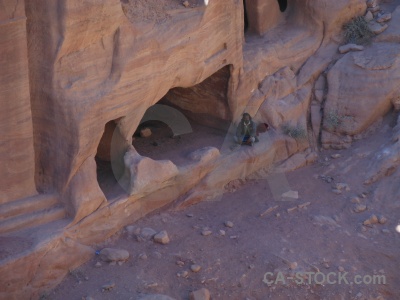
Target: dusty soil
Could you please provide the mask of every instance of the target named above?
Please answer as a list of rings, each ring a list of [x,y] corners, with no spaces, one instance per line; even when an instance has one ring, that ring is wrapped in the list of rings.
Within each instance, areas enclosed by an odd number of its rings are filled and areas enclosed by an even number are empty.
[[[203,202],[183,210],[170,210],[154,213],[133,224],[137,228],[150,227],[157,231],[166,230],[171,240],[167,245],[158,244],[150,240],[144,240],[124,230],[114,236],[101,245],[97,245],[94,250],[100,250],[105,247],[127,249],[131,257],[122,265],[102,262],[100,267],[95,266],[100,260],[98,255],[77,270],[72,271],[58,287],[48,295],[47,299],[84,299],[90,295],[94,299],[138,299],[147,294],[163,294],[179,299],[187,299],[190,291],[204,287],[210,290],[213,299],[400,299],[399,259],[400,235],[395,229],[400,222],[400,199],[375,200],[374,193],[375,186],[366,186],[362,184],[372,153],[390,139],[393,116],[388,118],[380,128],[368,138],[355,142],[352,148],[339,151],[321,151],[318,163],[286,174],[291,189],[299,192],[299,199],[288,201],[273,198],[268,180],[253,180],[216,200]],[[361,224],[373,214],[387,219],[386,223],[367,226]],[[338,195],[332,192],[332,185],[340,182],[347,183],[351,189]],[[367,206],[367,210],[359,213],[354,212],[357,201]],[[195,274],[189,269],[192,264],[200,264],[201,270]],[[266,272],[273,273],[265,278],[269,280],[279,280],[270,285],[262,281]],[[102,286],[108,283],[114,283],[115,287],[109,291],[102,291]],[[261,217],[262,212],[273,206],[279,206],[275,210]],[[302,285],[295,277],[296,273],[306,276]],[[188,278],[176,276],[181,271],[188,271]],[[322,272],[315,278],[303,272]],[[209,229],[212,233],[206,237],[201,234],[204,229]],[[308,207],[287,210],[308,202]],[[233,222],[233,227],[229,228],[224,225],[225,220]],[[352,283],[359,274],[358,280],[366,280],[361,284]],[[332,159],[331,154],[341,154],[340,158]],[[347,278],[339,282],[339,272]],[[178,265],[177,261],[183,261],[183,266]],[[224,230],[225,236],[219,231]],[[330,177],[333,181],[328,183]]]

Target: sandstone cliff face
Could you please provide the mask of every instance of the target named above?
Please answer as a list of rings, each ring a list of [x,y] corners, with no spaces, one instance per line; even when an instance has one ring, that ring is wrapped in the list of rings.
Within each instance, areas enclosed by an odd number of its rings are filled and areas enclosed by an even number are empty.
[[[0,62],[0,103],[1,107],[0,114],[0,169],[2,173],[0,177],[0,204],[36,194],[34,179],[34,162],[33,137],[29,88],[26,24],[26,20],[23,1],[3,0],[0,3],[0,47],[1,51]]]

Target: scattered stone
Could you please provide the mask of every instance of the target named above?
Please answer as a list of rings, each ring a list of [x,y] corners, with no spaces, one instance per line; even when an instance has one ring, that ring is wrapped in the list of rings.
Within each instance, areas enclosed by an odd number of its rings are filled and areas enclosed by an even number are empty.
[[[288,214],[289,213],[297,209],[298,208],[296,205],[295,207],[289,208],[287,210]]]
[[[299,203],[298,208],[301,209],[306,207],[312,204],[310,203],[312,202],[305,202],[307,203],[300,204]]]
[[[262,217],[278,208],[279,206],[277,205],[272,207],[271,207],[267,209],[267,210],[260,214],[260,217]]]
[[[367,10],[371,12],[371,13],[375,13],[379,11],[380,10],[380,6],[378,5],[375,6],[367,8],[369,9]]]
[[[154,236],[154,241],[156,242],[164,245],[169,243],[170,241],[169,237],[166,231],[165,230],[160,232]]]
[[[128,234],[128,235],[132,236],[133,235],[139,235],[140,233],[140,228],[134,225],[130,225],[125,228]]]
[[[187,278],[189,274],[187,271],[181,271],[177,273],[177,277]]]
[[[334,179],[330,176],[322,175],[318,176],[324,181],[328,183],[331,183],[333,180]]]
[[[291,270],[295,270],[298,266],[297,262],[291,262],[289,263],[289,267]]]
[[[387,222],[387,218],[383,216],[382,215],[379,219],[379,223],[381,224],[385,224]]]
[[[188,216],[186,217],[192,218],[194,215],[190,213],[185,215]]]
[[[182,267],[186,264],[182,261],[180,260],[179,260],[175,263],[179,266]]]
[[[365,21],[368,22],[372,21],[374,19],[373,14],[369,11],[368,10],[364,17]]]
[[[193,265],[192,264],[190,268],[192,272],[196,273],[200,271],[201,270],[201,266],[196,264]]]
[[[379,221],[376,215],[372,215],[372,216],[363,222],[363,225],[368,225],[377,224]]]
[[[336,159],[341,158],[341,154],[333,154],[332,153],[331,158]]]
[[[152,134],[151,129],[149,128],[144,128],[140,130],[140,135],[142,138],[146,138],[151,136]]]
[[[389,233],[391,232],[389,230],[385,228],[385,229],[380,230],[383,231],[381,232],[386,234]]]
[[[128,259],[129,257],[129,252],[125,250],[121,249],[120,249],[105,248],[100,251],[100,259],[107,262],[111,262],[124,261]]]
[[[374,21],[372,21],[368,23],[368,26],[372,33],[373,32],[375,34],[379,34],[383,32],[383,31],[387,29],[388,25],[387,24],[381,25],[381,24]]]
[[[117,262],[119,266],[122,266],[124,263],[124,261],[119,261]]]
[[[99,262],[98,261],[95,265],[96,268],[98,268],[102,267],[102,264]]]
[[[201,289],[196,291],[191,292],[189,295],[189,300],[210,300],[210,293],[208,289],[204,288]]]
[[[339,272],[344,272],[345,269],[341,266],[338,267]]]
[[[354,209],[354,212],[358,213],[363,212],[367,209],[367,206],[363,204],[357,204]]]
[[[226,232],[223,230],[219,230],[219,234],[222,236],[225,236]]]
[[[141,231],[140,235],[143,239],[148,240],[149,240],[154,237],[157,233],[154,229],[150,228],[143,228]]]
[[[384,13],[383,15],[379,17],[376,21],[379,23],[381,23],[389,21],[392,17],[391,13]]]
[[[354,203],[360,203],[361,202],[359,198],[356,196],[355,196],[351,198],[351,202]]]
[[[341,191],[345,190],[346,191],[350,191],[350,188],[348,184],[344,183],[336,183],[333,188]]]
[[[147,289],[148,288],[154,288],[158,286],[158,283],[154,282],[152,283],[150,283],[145,285]]]
[[[139,255],[139,259],[143,260],[147,260],[148,256],[144,253],[143,253]]]
[[[226,227],[231,228],[234,226],[233,222],[229,221],[226,221],[224,224]]]
[[[332,191],[333,193],[338,195],[343,193],[342,192],[342,191],[338,189],[332,189]]]
[[[324,266],[326,269],[329,269],[330,267],[331,266],[327,263],[325,263]]]
[[[298,191],[294,191],[290,190],[291,191],[288,191],[282,194],[283,199],[284,198],[288,198],[297,199],[299,198]]]
[[[201,234],[204,236],[208,236],[212,234],[212,231],[208,230],[203,230]]]
[[[102,286],[102,289],[103,293],[104,291],[108,291],[112,290],[115,286],[115,283],[111,282],[109,283],[108,283]]]
[[[190,5],[189,1],[185,1],[181,4],[185,7],[188,8]]]
[[[362,45],[352,44],[347,44],[339,47],[339,52],[342,54],[349,53],[347,52],[354,51],[360,51],[364,50],[364,47]],[[330,156],[333,158],[335,157]],[[338,155],[340,155],[339,153]]]
[[[230,236],[230,239],[237,239],[239,237],[235,235],[236,236]]]
[[[280,217],[280,213],[276,213],[275,215],[276,217]]]

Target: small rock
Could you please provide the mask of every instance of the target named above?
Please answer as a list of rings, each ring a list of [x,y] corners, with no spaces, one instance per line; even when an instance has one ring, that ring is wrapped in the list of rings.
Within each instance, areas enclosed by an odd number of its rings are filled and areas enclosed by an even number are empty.
[[[333,154],[332,153],[331,158],[336,159],[341,157],[341,154]]]
[[[161,244],[165,244],[164,245],[169,243],[170,241],[169,237],[166,231],[165,230],[160,232],[154,236],[154,241]]]
[[[185,263],[183,261],[179,260],[176,262],[177,265],[181,267],[185,265]]]
[[[237,239],[239,237],[235,235],[234,236],[230,236],[230,239]]]
[[[374,17],[373,18],[373,14],[369,11],[367,11],[366,16],[365,14],[364,18],[366,22],[372,21]]]
[[[143,260],[147,260],[148,256],[144,253],[143,253],[139,255],[139,259]]]
[[[280,217],[280,213],[276,213],[275,216],[279,218]]]
[[[360,203],[361,202],[359,198],[356,196],[355,196],[351,198],[351,202],[354,203]]]
[[[143,297],[139,298],[139,300],[175,300],[175,298],[172,298],[168,296],[159,294],[150,294],[152,295],[147,295]]]
[[[338,267],[339,272],[344,272],[345,269],[341,266]]]
[[[223,230],[219,230],[219,234],[222,236],[225,236],[226,232]]]
[[[204,236],[208,236],[212,234],[212,231],[208,230],[203,230],[201,234]]]
[[[391,13],[385,13],[376,20],[379,23],[381,23],[389,21],[392,17]]]
[[[196,264],[192,265],[191,264],[191,268],[190,266],[192,272],[196,273],[200,271],[201,270],[201,266]]]
[[[140,233],[140,228],[134,225],[130,225],[125,228],[127,232],[130,236],[135,235],[139,235]]]
[[[157,233],[154,229],[150,228],[143,228],[140,233],[140,235],[143,239],[148,240],[149,240],[154,237]]]
[[[354,212],[358,213],[363,212],[367,209],[367,206],[363,204],[357,204],[354,209]]]
[[[364,47],[360,45],[352,44],[347,44],[339,47],[339,52],[342,54],[347,53],[351,51],[360,51],[364,50]],[[330,156],[333,158],[335,157]]]
[[[187,217],[192,218],[194,215],[190,213],[186,214]]]
[[[291,270],[295,270],[296,269],[298,265],[297,262],[291,262],[289,263],[289,267]]]
[[[124,263],[124,261],[119,261],[117,262],[119,266],[122,266]]]
[[[99,262],[98,261],[95,265],[96,268],[98,268],[102,267],[102,264]]]
[[[226,221],[224,224],[226,227],[231,228],[234,226],[233,222],[229,221]]]
[[[382,229],[381,232],[386,234],[391,232],[389,230],[385,228],[386,229]]]
[[[387,222],[387,218],[383,216],[382,215],[379,219],[379,223],[381,224],[385,224]]]
[[[152,283],[146,284],[146,288],[154,288],[158,286],[158,283],[154,282]]]
[[[288,198],[297,199],[299,198],[298,191],[294,191],[290,190],[291,191],[288,191],[282,194],[283,199],[284,198]]]
[[[332,189],[332,191],[333,193],[338,195],[343,193],[342,192],[342,191],[338,189]]]
[[[140,135],[142,138],[146,138],[151,136],[152,134],[151,130],[149,129],[151,128],[145,128],[140,130]]]
[[[188,8],[190,5],[189,1],[185,1],[181,4],[185,7]]]
[[[381,33],[388,28],[388,26],[387,24],[381,25],[378,23],[374,21],[372,21],[368,23],[368,26],[372,33],[373,32],[375,34],[379,34]]]
[[[328,263],[325,263],[324,266],[326,269],[329,269],[330,267]]]
[[[102,259],[104,261],[109,262],[124,261],[128,259],[129,257],[129,252],[125,250],[121,249],[120,249],[105,248],[100,251],[100,259]]]
[[[187,271],[181,271],[177,273],[177,275],[178,277],[187,278],[189,274]]]
[[[102,289],[103,293],[104,291],[108,291],[112,290],[115,286],[115,283],[111,282],[109,283],[108,283],[102,286]]]
[[[350,191],[350,188],[348,184],[344,183],[336,183],[333,188],[341,191],[345,190],[346,191]]]
[[[191,292],[189,295],[189,300],[210,300],[210,293],[208,289],[204,288],[201,289],[196,291]]]
[[[380,10],[380,6],[378,5],[371,7],[368,8],[368,12],[369,11],[372,13],[376,13]]]
[[[368,225],[377,224],[379,222],[377,217],[376,215],[372,215],[372,216],[363,222],[363,225]]]

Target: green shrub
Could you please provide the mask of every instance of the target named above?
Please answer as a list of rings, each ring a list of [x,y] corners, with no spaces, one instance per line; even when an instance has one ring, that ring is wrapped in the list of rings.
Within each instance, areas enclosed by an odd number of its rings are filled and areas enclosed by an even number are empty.
[[[282,127],[283,133],[297,140],[299,140],[307,138],[307,131],[304,129],[298,126],[294,127],[294,126],[288,124],[284,124]]]
[[[363,45],[371,43],[371,40],[374,35],[372,31],[369,28],[368,24],[363,16],[358,16],[353,19],[349,22],[344,25],[343,30],[344,28],[344,32],[345,42],[348,43],[352,43],[356,44]]]

